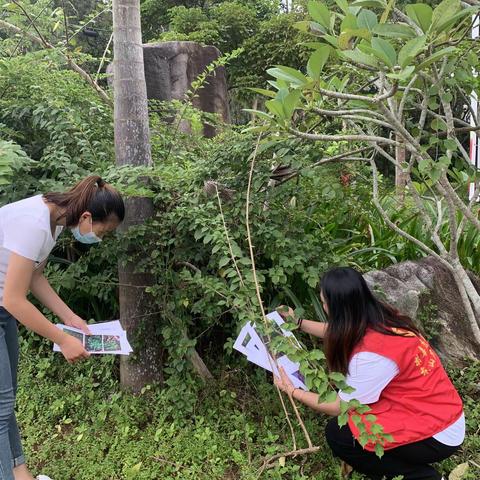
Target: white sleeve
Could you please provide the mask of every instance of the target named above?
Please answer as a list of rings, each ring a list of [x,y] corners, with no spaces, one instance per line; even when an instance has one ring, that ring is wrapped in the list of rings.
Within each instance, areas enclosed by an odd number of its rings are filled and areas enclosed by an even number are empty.
[[[397,364],[392,360],[384,356],[370,352],[359,352],[352,357],[349,363],[349,370],[346,379],[346,383],[356,390],[351,393],[339,392],[340,399],[347,402],[355,398],[363,404],[375,403],[379,398],[382,391],[391,380],[398,374],[399,370]]]
[[[3,223],[3,247],[10,251],[28,259],[36,261],[40,261],[41,251],[47,239],[48,233],[39,225],[38,221],[35,217],[28,215],[24,215]]]

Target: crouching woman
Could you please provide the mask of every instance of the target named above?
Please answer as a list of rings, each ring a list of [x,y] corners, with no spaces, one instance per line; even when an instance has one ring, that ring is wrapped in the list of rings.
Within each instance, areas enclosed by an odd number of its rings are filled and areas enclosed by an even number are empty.
[[[298,319],[297,323],[302,331],[323,338],[328,370],[343,373],[349,386],[356,390],[351,394],[339,390],[336,401],[329,403],[319,403],[319,395],[295,388],[282,370],[280,378],[275,378],[275,385],[300,402],[320,412],[335,416],[327,422],[326,437],[333,454],[373,480],[390,479],[400,475],[406,480],[442,480],[441,476],[431,464],[447,458],[459,449],[465,437],[465,422],[461,400],[436,354],[410,319],[375,298],[360,273],[351,268],[342,267],[329,270],[322,279],[320,297],[329,323]],[[340,414],[340,401],[349,402],[352,398],[372,408],[368,413],[376,416],[376,420],[394,440],[384,443],[384,455],[380,459],[374,452],[374,443],[367,443],[363,449],[359,442],[360,431],[351,418],[355,412],[349,412],[348,424],[340,428],[336,417]]]

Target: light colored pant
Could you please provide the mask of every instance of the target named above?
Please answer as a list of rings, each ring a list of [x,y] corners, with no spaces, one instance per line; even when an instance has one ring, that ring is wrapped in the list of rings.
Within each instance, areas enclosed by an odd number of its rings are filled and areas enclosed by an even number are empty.
[[[0,306],[0,480],[14,480],[13,468],[26,462],[25,461],[21,441],[14,410],[17,385],[17,370],[19,353],[17,324],[15,318],[7,312],[4,308]]]

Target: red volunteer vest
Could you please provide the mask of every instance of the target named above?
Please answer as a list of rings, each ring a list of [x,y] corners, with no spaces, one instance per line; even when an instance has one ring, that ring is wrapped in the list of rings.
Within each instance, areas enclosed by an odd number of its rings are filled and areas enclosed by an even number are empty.
[[[437,355],[424,338],[406,330],[392,329],[397,333],[402,333],[409,336],[398,336],[386,335],[369,329],[364,337],[355,348],[351,355],[361,352],[372,352],[389,358],[397,364],[399,372],[383,390],[378,401],[368,406],[372,409],[361,417],[369,432],[369,423],[364,416],[371,413],[377,417],[376,422],[384,427],[384,432],[393,435],[393,442],[381,442],[386,450],[428,438],[440,432],[458,420],[463,411],[461,399],[446,373]],[[349,415],[349,426],[357,441],[359,437],[359,430],[352,421],[353,410]],[[373,452],[375,444],[370,441],[364,448]]]

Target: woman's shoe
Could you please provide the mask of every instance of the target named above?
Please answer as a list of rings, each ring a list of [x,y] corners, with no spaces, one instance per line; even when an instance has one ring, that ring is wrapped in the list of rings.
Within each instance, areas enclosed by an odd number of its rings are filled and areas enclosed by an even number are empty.
[[[45,475],[38,475],[36,478],[36,480],[52,480],[51,478]]]

